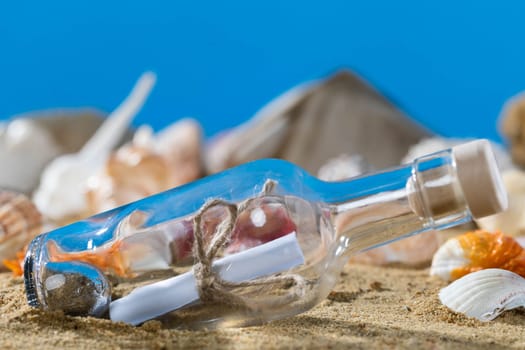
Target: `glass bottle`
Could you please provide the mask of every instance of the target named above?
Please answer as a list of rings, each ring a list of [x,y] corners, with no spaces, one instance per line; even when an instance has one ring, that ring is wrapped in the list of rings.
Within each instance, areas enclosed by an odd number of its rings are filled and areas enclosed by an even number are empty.
[[[503,210],[508,202],[489,143],[483,139],[416,159],[413,163],[377,173],[340,182],[323,182],[290,163],[282,160],[262,160],[251,162],[190,184],[161,193],[38,236],[30,245],[24,263],[24,274],[27,298],[30,305],[51,310],[59,309],[71,315],[88,315],[137,324],[156,317],[168,326],[188,328],[210,328],[251,325],[291,316],[310,309],[325,298],[338,280],[342,268],[350,255],[405,237],[429,230],[443,229]]]

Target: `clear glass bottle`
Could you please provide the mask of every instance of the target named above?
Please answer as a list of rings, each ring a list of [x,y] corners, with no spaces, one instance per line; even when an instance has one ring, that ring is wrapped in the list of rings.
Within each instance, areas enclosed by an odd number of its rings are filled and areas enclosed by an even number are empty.
[[[31,244],[25,259],[24,274],[29,305],[52,310],[60,309],[71,315],[90,315],[136,324],[157,317],[170,327],[209,328],[251,325],[295,315],[311,308],[325,298],[339,278],[341,269],[350,255],[411,235],[434,229],[442,229],[503,210],[507,201],[496,164],[488,142],[480,140],[420,158],[408,165],[362,177],[331,183],[320,181],[292,164],[282,160],[265,160],[255,161],[104,213],[39,236]]]

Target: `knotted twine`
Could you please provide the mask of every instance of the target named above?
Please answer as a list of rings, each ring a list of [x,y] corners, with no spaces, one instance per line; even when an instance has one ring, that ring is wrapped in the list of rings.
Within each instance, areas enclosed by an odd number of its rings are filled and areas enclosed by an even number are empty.
[[[264,307],[268,307],[286,304],[303,296],[306,289],[306,282],[302,277],[296,274],[287,274],[264,277],[242,282],[231,282],[223,279],[213,270],[213,262],[221,248],[230,240],[238,216],[256,197],[247,199],[237,205],[221,199],[212,199],[207,201],[199,210],[193,219],[194,239],[193,253],[196,261],[193,267],[193,271],[200,300],[206,303],[218,302],[228,306],[232,306],[250,310],[254,309],[253,303],[249,303],[246,299],[232,292],[233,289],[241,287],[261,286],[283,284],[291,286],[286,294],[281,296],[276,296],[269,302],[264,303]],[[205,244],[201,225],[203,216],[206,211],[217,206],[227,209],[228,217],[219,223],[209,241],[208,245]],[[272,192],[276,184],[274,180],[267,180],[259,197]]]

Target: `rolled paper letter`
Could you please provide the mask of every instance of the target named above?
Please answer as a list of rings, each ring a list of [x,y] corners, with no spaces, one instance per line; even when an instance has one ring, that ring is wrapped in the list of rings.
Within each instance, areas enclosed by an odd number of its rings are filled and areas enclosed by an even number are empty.
[[[199,300],[199,296],[193,272],[188,272],[171,278],[135,289],[128,295],[110,303],[110,317],[112,321],[122,321],[134,325],[139,324],[148,320],[183,307]],[[287,235],[256,247],[218,259],[212,266],[222,279],[232,282],[241,282],[285,271],[305,263],[303,253],[298,243],[295,232]]]

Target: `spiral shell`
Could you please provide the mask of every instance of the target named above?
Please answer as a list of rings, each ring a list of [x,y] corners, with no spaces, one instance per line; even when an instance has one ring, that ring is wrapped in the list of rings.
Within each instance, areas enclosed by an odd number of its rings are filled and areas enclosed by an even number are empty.
[[[0,190],[0,260],[15,258],[16,252],[23,248],[31,239],[39,233],[42,227],[42,216],[33,203],[24,195],[14,192],[4,190]]]

